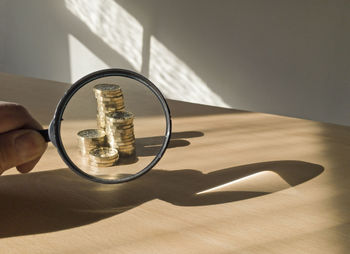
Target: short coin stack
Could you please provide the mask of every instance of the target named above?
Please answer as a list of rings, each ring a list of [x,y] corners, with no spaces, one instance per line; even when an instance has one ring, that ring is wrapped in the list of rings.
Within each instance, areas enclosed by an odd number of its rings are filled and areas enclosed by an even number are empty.
[[[113,84],[97,84],[99,85],[95,85],[93,89],[94,91],[97,102],[97,122],[98,128],[100,128],[104,129],[106,120],[105,116],[107,113],[124,110],[125,106],[124,105],[124,100],[122,91],[119,85]]]
[[[94,166],[102,167],[106,167],[113,166],[118,159],[119,159],[119,155],[117,150],[112,148],[106,147],[99,147],[101,148],[96,148],[94,149],[89,152],[89,156],[90,164]]]
[[[96,129],[88,129],[80,131],[77,133],[78,137],[78,144],[82,155],[87,155],[92,149],[106,145],[106,134],[104,130]]]
[[[105,129],[107,137],[108,142],[111,148],[116,148],[121,156],[129,156],[135,153],[135,141],[133,119],[134,121],[134,116],[131,112],[125,111],[115,111],[117,112],[106,113],[106,127]]]

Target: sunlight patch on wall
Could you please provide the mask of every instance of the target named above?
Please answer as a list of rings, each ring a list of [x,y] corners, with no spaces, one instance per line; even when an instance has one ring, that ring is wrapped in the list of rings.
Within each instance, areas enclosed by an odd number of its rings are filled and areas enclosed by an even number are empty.
[[[190,102],[205,104],[216,106],[229,107],[222,99],[205,84],[203,80],[199,78],[189,66],[188,66],[153,36],[151,36],[150,51],[149,77],[167,98]]]
[[[136,19],[120,6],[112,0],[93,1],[83,0],[65,0],[66,7],[70,11],[88,26],[91,31],[98,36],[110,47],[121,55],[134,67],[136,71],[141,71],[142,59],[142,49],[143,27]]]
[[[86,75],[97,70],[109,68],[109,66],[94,54],[83,44],[76,38],[70,34],[68,36],[69,54],[70,58],[71,76],[71,81],[72,83],[76,81]]]

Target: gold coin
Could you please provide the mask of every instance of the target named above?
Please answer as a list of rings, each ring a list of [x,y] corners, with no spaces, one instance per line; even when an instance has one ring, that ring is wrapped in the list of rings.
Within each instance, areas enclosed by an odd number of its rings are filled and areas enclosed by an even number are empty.
[[[135,147],[135,144],[130,142],[131,143],[125,143],[117,142],[118,147],[122,148],[126,148]]]
[[[135,147],[132,143],[132,145],[122,145],[118,144],[118,151],[121,150],[126,150],[135,149]]]
[[[105,123],[103,122],[97,122],[98,129],[99,128],[104,129],[105,127]]]
[[[101,92],[96,90],[94,92],[95,94],[95,98],[99,100],[103,100],[101,99],[107,100],[107,98],[111,98],[124,96],[122,92],[113,91],[115,92]]]
[[[108,101],[103,101],[97,100],[98,107],[99,106],[103,106],[105,107],[117,105],[123,106],[124,104],[124,100],[120,100]]]
[[[109,123],[107,124],[114,127],[125,128],[125,126],[128,126],[133,125],[133,119],[125,120],[115,120],[117,119],[110,120],[112,119],[107,117],[107,116],[110,112],[107,113],[106,114],[106,123]],[[121,112],[122,111],[117,111],[117,112]],[[116,113],[115,112],[111,112],[112,113]]]
[[[111,122],[123,122],[132,121],[134,118],[134,114],[130,112],[126,111],[118,111],[114,112],[108,113],[106,115],[106,120],[110,121]]]
[[[134,125],[114,125],[108,124],[108,130],[113,132],[120,133],[129,133],[134,131],[133,126]]]
[[[106,134],[103,130],[95,129],[88,129],[86,130],[82,130],[77,133],[78,137],[78,146],[82,155],[88,155],[86,154],[90,152],[89,151],[98,147],[104,146],[106,143]]]
[[[95,96],[96,99],[105,98],[111,98],[120,96],[124,96],[123,95],[122,91],[115,91],[105,92],[107,91],[103,92],[99,91],[96,89],[94,90]]]
[[[106,130],[107,136],[111,136],[119,138],[129,138],[133,137],[134,139],[135,135],[134,137],[134,133],[133,131],[125,132],[119,132],[108,130]]]
[[[135,135],[133,131],[129,132],[122,132],[110,131],[106,130],[106,132],[107,136],[114,137],[125,138],[129,138],[131,137],[135,138]]]
[[[135,147],[134,143],[128,143],[130,144],[124,143],[126,144],[121,144],[117,142],[114,142],[110,143],[111,148],[113,145],[113,148],[118,148],[119,151],[119,148],[124,149],[132,148]]]
[[[99,106],[97,107],[97,111],[105,114],[107,113],[111,113],[117,111],[124,111],[125,109],[124,105],[114,105],[112,106]]]
[[[120,152],[120,156],[124,156],[122,155],[127,153],[130,154],[131,154],[135,152],[137,150],[133,149],[128,149],[130,150],[121,150]]]
[[[135,139],[135,137],[133,136],[123,136],[125,137],[117,136],[109,135],[108,134],[107,139],[114,140],[120,142],[134,141]]]
[[[135,136],[133,135],[123,135],[125,136],[117,135],[109,134],[108,136],[107,134],[107,139],[121,141],[126,141],[135,140]]]
[[[119,152],[120,154],[125,153],[131,153],[137,150],[134,149],[136,148],[131,148],[129,149],[119,149]]]
[[[118,143],[128,143],[136,141],[135,140],[135,138],[133,137],[129,137],[131,138],[124,138],[126,139],[118,138],[114,138],[114,140]]]
[[[135,139],[133,138],[131,139],[126,140],[114,139],[114,142],[115,140],[118,144],[122,145],[126,145],[133,144],[135,143]]]
[[[137,150],[133,150],[129,151],[121,151],[120,154],[121,157],[124,157],[133,155],[136,151]]]
[[[115,103],[117,102],[124,103],[124,98],[122,94],[114,97],[96,97],[97,103],[102,103],[100,104],[105,103]]]
[[[116,104],[109,106],[104,105],[102,106],[98,105],[97,107],[97,111],[100,112],[107,113],[111,113],[117,111],[123,111],[125,109],[124,105],[117,105]]]
[[[118,159],[119,155],[118,156],[118,151],[115,149],[107,147],[99,147],[101,148],[96,148],[90,151],[89,154],[89,158],[93,161],[109,161]]]
[[[110,124],[110,122],[108,122],[107,125],[107,129],[113,131],[113,130],[117,131],[121,131],[126,130],[133,129],[134,125],[132,124],[124,124],[126,125],[122,124],[114,125]]]
[[[105,135],[106,135],[104,131],[99,129],[87,129],[85,130],[79,131],[77,134],[79,138],[86,139],[99,139],[105,137]]]
[[[122,91],[119,85],[115,84],[98,84],[93,87],[93,92],[94,90],[95,94],[100,95],[106,96],[106,97],[111,95],[120,94]]]

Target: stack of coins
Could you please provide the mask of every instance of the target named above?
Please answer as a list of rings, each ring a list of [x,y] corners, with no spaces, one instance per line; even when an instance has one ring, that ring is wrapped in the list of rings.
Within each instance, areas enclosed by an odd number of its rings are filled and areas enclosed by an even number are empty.
[[[125,106],[124,105],[124,100],[123,96],[122,91],[119,85],[113,84],[97,84],[99,85],[95,85],[93,89],[94,91],[97,102],[97,122],[98,128],[100,128],[104,129],[106,120],[105,117],[106,114],[111,112],[120,111],[124,110]]]
[[[135,153],[135,141],[133,119],[134,121],[134,116],[131,112],[125,111],[121,111],[119,112],[112,112],[106,114],[106,129],[105,129],[109,146],[118,150],[120,156],[129,156]]]
[[[119,155],[117,150],[112,148],[104,147],[99,147],[101,148],[96,148],[90,151],[89,154],[90,164],[94,166],[103,167],[107,167],[115,165],[119,158]]]
[[[80,149],[82,155],[86,155],[93,149],[106,145],[106,135],[105,131],[98,129],[87,129],[85,130],[80,131],[77,133],[78,139],[78,145]]]

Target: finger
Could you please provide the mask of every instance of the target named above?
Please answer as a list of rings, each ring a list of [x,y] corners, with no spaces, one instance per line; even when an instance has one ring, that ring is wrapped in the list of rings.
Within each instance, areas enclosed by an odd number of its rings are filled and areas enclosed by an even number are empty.
[[[42,127],[36,120],[32,118],[28,111],[22,106],[18,104],[14,103],[4,102],[0,102],[0,117],[1,121],[0,128],[0,133],[4,133],[15,129],[25,128],[30,129],[42,129]]]
[[[26,163],[16,166],[17,170],[22,173],[27,173],[33,169],[40,159],[42,157],[39,157],[35,159]]]
[[[25,129],[21,129],[5,133],[0,135],[0,174],[4,171],[15,166],[19,166],[34,160],[42,155],[45,150],[47,146],[46,142],[43,138],[37,131]]]

